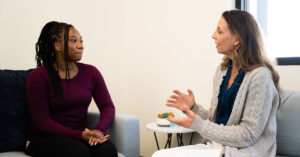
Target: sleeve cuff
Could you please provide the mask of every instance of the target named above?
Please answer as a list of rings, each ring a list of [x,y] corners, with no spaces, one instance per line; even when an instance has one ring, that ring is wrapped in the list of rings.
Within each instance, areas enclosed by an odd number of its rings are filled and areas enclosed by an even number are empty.
[[[105,135],[106,135],[106,130],[101,128],[96,127],[95,129],[96,129],[100,131]]]
[[[197,112],[199,111],[199,108],[197,104],[195,103],[192,109],[191,110],[196,113]]]
[[[200,129],[202,124],[204,120],[199,116],[197,115],[195,119],[192,123],[190,129],[191,127],[191,129],[196,131]]]
[[[79,140],[82,140],[82,131],[76,131],[76,133],[74,135],[75,138]]]

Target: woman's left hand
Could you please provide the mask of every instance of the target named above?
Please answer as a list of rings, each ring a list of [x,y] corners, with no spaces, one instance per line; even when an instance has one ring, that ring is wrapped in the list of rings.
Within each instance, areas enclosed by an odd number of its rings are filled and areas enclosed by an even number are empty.
[[[185,105],[182,106],[178,108],[180,109],[180,110],[184,112],[186,112],[187,116],[188,117],[181,118],[177,118],[169,117],[166,119],[180,126],[182,126],[186,128],[190,128],[192,123],[195,119],[196,118],[196,114],[192,111]]]

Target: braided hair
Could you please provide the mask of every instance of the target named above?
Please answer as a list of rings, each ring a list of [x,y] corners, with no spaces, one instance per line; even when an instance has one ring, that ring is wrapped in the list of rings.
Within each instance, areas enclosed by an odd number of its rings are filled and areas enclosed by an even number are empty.
[[[68,64],[69,59],[68,56],[68,51],[69,29],[73,28],[73,26],[69,24],[53,21],[52,22],[48,22],[43,28],[41,32],[38,40],[35,46],[36,52],[36,54],[35,58],[37,63],[37,67],[39,67],[43,66],[47,69],[53,89],[57,95],[62,95],[61,78],[60,80],[59,73],[59,67],[58,63],[56,59],[56,54],[54,45],[56,41],[60,40],[62,37],[61,33],[64,32],[64,57],[66,73],[66,79],[69,80],[70,76]],[[55,63],[57,67],[57,71],[54,67]]]

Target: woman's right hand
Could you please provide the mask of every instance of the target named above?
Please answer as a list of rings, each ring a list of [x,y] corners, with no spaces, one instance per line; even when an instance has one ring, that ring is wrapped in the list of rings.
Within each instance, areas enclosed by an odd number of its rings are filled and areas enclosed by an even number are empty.
[[[179,109],[183,106],[185,105],[190,109],[194,106],[195,102],[195,100],[194,95],[192,90],[188,89],[187,92],[188,90],[188,95],[183,93],[178,90],[174,90],[173,93],[176,93],[172,95],[171,94],[170,99],[167,100],[167,102],[166,106],[173,107],[177,107],[175,108]]]
[[[102,132],[102,134],[98,133],[101,131],[98,132],[94,130],[90,130],[86,128],[82,133],[82,137],[83,141],[84,141],[90,144],[91,146],[94,145],[100,144],[108,140],[109,136],[109,135],[104,136]]]
[[[89,144],[93,146],[94,145],[100,144],[103,143],[108,140],[109,136],[110,135],[106,135],[104,136],[103,132],[102,132],[98,130],[94,129],[95,130],[89,130],[94,133],[95,133],[95,135],[91,137],[90,136],[89,143]]]

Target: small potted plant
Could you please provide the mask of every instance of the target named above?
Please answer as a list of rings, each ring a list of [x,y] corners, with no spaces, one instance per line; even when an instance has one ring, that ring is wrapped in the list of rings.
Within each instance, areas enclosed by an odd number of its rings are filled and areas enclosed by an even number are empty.
[[[170,126],[170,121],[167,120],[167,119],[169,116],[174,117],[174,113],[172,112],[163,112],[165,113],[158,114],[156,121],[157,125],[160,126],[166,127]]]

